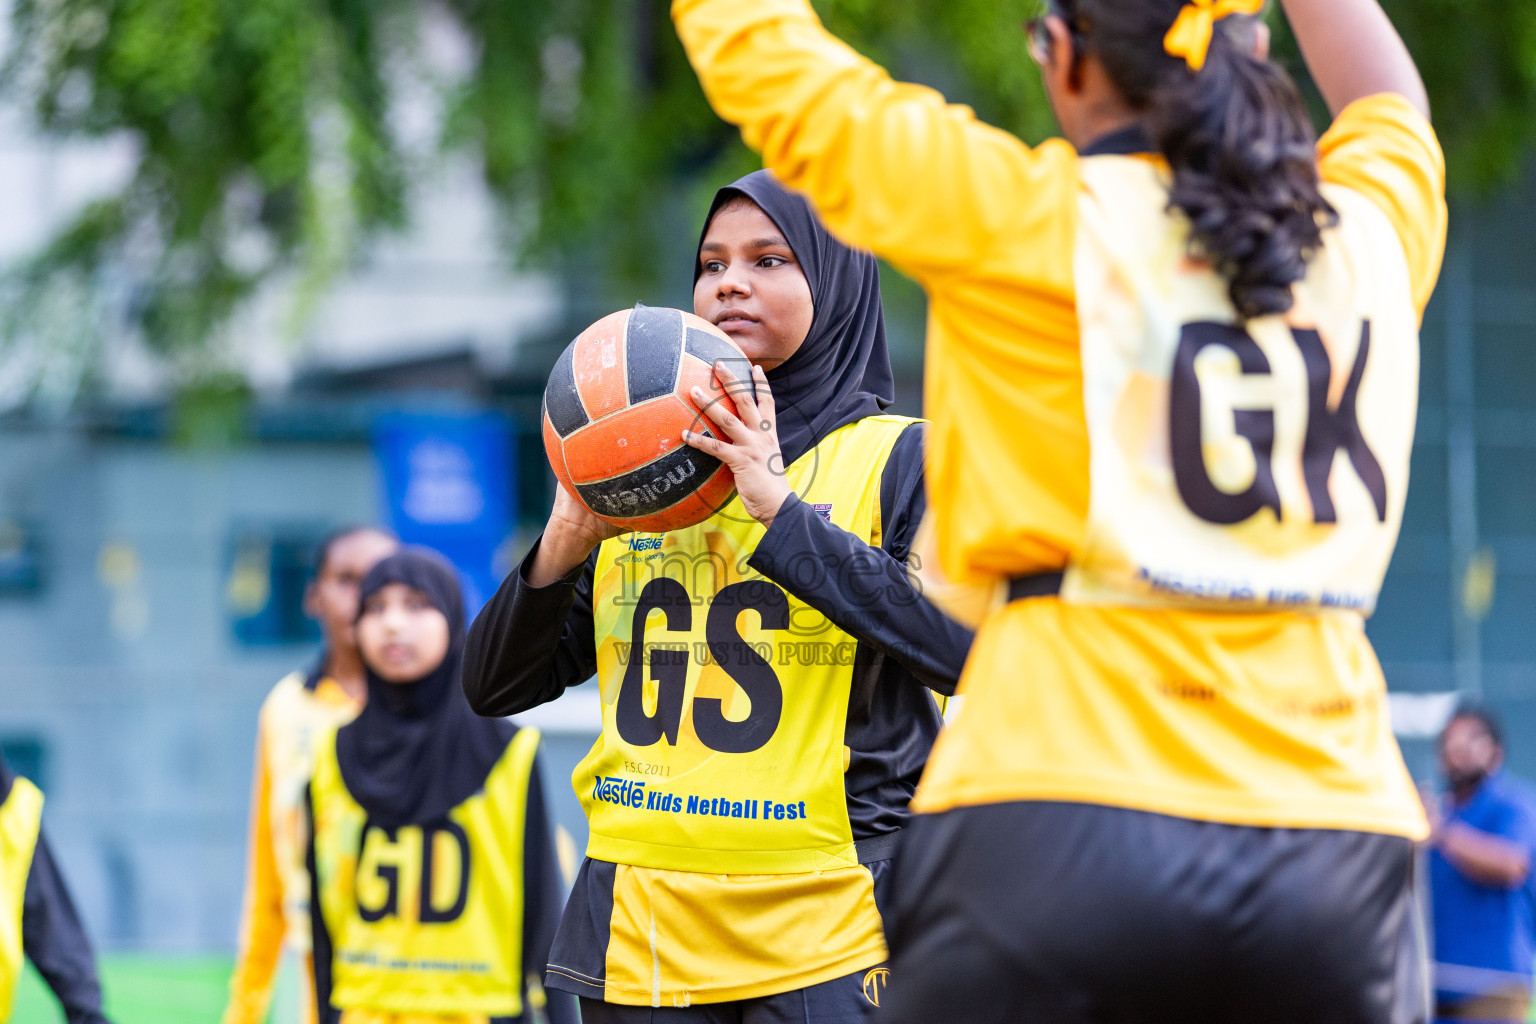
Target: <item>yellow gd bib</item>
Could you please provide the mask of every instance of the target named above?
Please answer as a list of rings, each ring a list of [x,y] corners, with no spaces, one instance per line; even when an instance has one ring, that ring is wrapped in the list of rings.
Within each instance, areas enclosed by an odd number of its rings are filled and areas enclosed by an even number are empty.
[[[856,640],[747,565],[765,531],[735,498],[703,524],[661,535],[631,534],[602,544],[595,569],[592,595],[604,731],[572,777],[590,822],[589,856],[599,860],[658,869],[737,874],[788,874],[857,864],[844,793],[844,735]],[[836,430],[787,469],[787,483],[819,514],[868,543],[879,543],[879,492],[883,468],[898,437],[915,420],[876,415]],[[858,566],[828,566],[813,560],[791,570],[808,584],[821,573],[858,572]],[[888,600],[871,581],[871,603]]]
[[[1062,598],[1078,603],[1223,608],[1341,608],[1369,615],[1373,609],[1401,525],[1417,406],[1419,339],[1406,259],[1390,222],[1371,202],[1345,188],[1324,189],[1341,216],[1295,288],[1291,312],[1237,324],[1224,281],[1208,267],[1185,258],[1183,230],[1170,230],[1164,169],[1144,158],[1096,157],[1082,161],[1081,227],[1075,261],[1090,458],[1091,498],[1083,555],[1068,570]]]
[[[389,830],[372,823],[345,787],[337,759],[334,733],[320,743],[311,790],[315,817],[314,847],[321,905],[333,948],[332,1003],[343,1010],[407,1014],[517,1016],[522,1013],[523,854],[527,788],[540,734],[536,729],[520,729],[478,792],[434,824]]]
[[[40,829],[43,795],[31,781],[16,776],[9,795],[0,809],[0,1020],[9,1020],[16,985],[23,967],[23,947],[22,924],[25,889]]]

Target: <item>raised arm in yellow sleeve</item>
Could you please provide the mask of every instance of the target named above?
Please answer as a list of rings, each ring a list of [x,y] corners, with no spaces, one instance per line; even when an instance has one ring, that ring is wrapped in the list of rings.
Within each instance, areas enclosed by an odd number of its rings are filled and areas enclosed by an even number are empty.
[[[1380,94],[1355,101],[1341,111],[1329,131],[1318,141],[1320,175],[1325,181],[1351,189],[1371,199],[1388,217],[1404,246],[1417,310],[1422,315],[1434,289],[1443,257],[1447,234],[1446,175],[1443,153],[1429,121],[1409,101],[1395,94]]]
[[[671,15],[708,99],[721,117],[741,127],[744,140],[787,185],[807,195],[827,225],[847,243],[875,251],[918,278],[968,264],[989,250],[1003,231],[1016,231],[1038,201],[1041,183],[1072,179],[1073,150],[1063,142],[1050,142],[1033,151],[1013,135],[980,123],[969,108],[948,104],[932,89],[900,83],[827,32],[806,0],[674,0]]]
[[[258,735],[248,842],[247,873],[237,960],[230,984],[230,999],[223,1017],[223,1024],[262,1024],[266,1019],[274,979],[286,932],[281,884],[275,858],[270,817],[270,797],[271,775],[267,760],[265,737]]]

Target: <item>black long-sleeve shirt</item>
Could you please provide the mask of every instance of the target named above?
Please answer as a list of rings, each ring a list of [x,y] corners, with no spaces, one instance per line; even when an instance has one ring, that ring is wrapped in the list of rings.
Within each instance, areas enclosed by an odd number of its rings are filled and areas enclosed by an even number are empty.
[[[541,979],[566,899],[560,875],[546,807],[539,758],[535,758],[529,775],[524,828],[524,891],[522,953],[524,979]],[[306,849],[306,864],[310,880],[311,931],[317,1007],[321,1007],[320,1024],[339,1024],[341,1011],[331,1005],[333,959],[334,951],[323,913],[315,861],[313,840]],[[560,991],[545,990],[546,1004],[544,1012],[548,1024],[580,1024],[576,997]],[[529,1019],[529,991],[524,986],[524,1014],[517,1018],[491,1018],[489,1024],[514,1024]],[[307,835],[314,836],[312,793],[306,792]]]
[[[971,643],[971,634],[910,588],[905,564],[926,503],[923,481],[923,424],[913,424],[897,440],[880,475],[881,537],[877,548],[831,523],[795,496],[788,498],[748,561],[748,565],[818,611],[857,641],[845,739],[851,755],[844,785],[855,840],[893,832],[904,824],[909,802],[940,725],[939,715],[925,688],[952,695]],[[569,687],[585,682],[596,673],[596,640],[591,598],[596,554],[562,580],[537,589],[525,577],[538,549],[537,542],[520,567],[508,577],[471,626],[462,681],[471,706],[482,715],[507,716],[556,699]],[[810,559],[831,571],[795,572]]]
[[[69,1024],[109,1024],[102,1011],[102,994],[91,946],[43,831],[39,830],[25,886],[22,913],[23,951],[57,998]],[[0,804],[9,799],[15,777],[4,762],[0,760]]]

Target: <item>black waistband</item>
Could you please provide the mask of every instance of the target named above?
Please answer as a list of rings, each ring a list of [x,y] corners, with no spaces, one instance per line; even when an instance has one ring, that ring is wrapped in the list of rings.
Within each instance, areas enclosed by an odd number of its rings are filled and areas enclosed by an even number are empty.
[[[903,830],[898,830],[855,842],[858,864],[865,865],[893,858],[899,848]]]
[[[1008,598],[1010,602],[1029,598],[1053,596],[1059,594],[1063,586],[1064,574],[1060,572],[1054,572],[1017,577],[1009,581]]]

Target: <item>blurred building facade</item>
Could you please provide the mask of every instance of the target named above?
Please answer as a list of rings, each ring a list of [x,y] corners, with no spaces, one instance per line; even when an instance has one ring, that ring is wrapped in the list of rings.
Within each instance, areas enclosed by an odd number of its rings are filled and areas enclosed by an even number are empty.
[[[0,743],[18,771],[35,776],[47,794],[46,827],[94,936],[107,948],[182,951],[230,947],[243,870],[244,796],[249,790],[256,708],[270,685],[310,655],[307,649],[279,642],[243,642],[234,626],[268,596],[232,571],[242,552],[249,562],[264,530],[297,538],[337,518],[373,519],[374,469],[365,446],[260,445],[213,459],[176,452],[157,442],[97,436],[58,429],[11,430],[0,435],[0,489],[35,558],[35,588],[12,587],[0,603],[0,633],[7,649],[0,667]]]
[[[1403,531],[1377,613],[1367,624],[1392,688],[1401,693],[1451,692],[1487,702],[1506,719],[1510,734],[1509,765],[1517,773],[1536,777],[1536,174],[1493,200],[1453,207],[1451,246],[1438,288],[1423,324],[1419,420]],[[1406,731],[1405,751],[1416,776],[1427,779],[1432,773],[1430,737],[1442,722],[1431,716]]]
[[[188,449],[170,441],[169,376],[130,338],[107,340],[91,394],[77,404],[19,403],[18,382],[0,370],[0,747],[17,770],[37,780],[47,794],[46,827],[92,934],[105,949],[172,953],[231,950],[238,916],[257,708],[279,677],[314,660],[318,633],[301,613],[302,588],[316,540],[338,524],[386,521],[384,482],[371,434],[380,417],[405,411],[455,416],[497,411],[534,425],[517,433],[535,474],[517,497],[547,502],[536,428],[540,371],[518,355],[559,332],[564,300],[557,280],[509,269],[491,202],[470,162],[448,160],[412,199],[413,226],[375,245],[358,268],[342,278],[296,337],[280,328],[289,301],[279,284],[233,325],[227,358],[255,390],[240,443],[212,449]],[[120,185],[131,168],[132,148],[125,139],[69,147],[35,136],[18,111],[0,105],[0,263],[27,257],[82,205]],[[561,817],[577,828],[581,816],[571,800]],[[500,470],[515,473],[517,451]],[[510,545],[517,516],[505,522]]]

